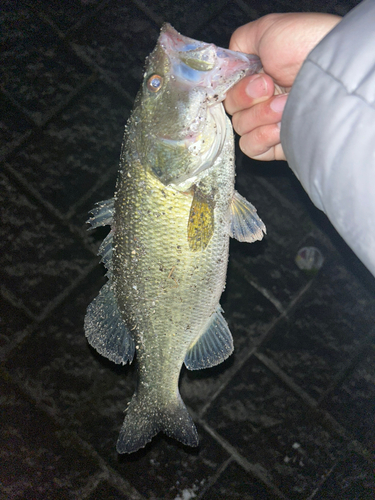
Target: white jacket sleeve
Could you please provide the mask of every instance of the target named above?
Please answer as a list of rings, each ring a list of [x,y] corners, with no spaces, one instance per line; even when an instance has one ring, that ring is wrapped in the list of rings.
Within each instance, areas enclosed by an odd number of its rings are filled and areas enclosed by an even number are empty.
[[[337,230],[375,277],[375,0],[366,0],[353,9],[320,43],[309,55],[296,78],[284,111],[281,126],[281,141],[288,163],[317,207],[324,211]]]

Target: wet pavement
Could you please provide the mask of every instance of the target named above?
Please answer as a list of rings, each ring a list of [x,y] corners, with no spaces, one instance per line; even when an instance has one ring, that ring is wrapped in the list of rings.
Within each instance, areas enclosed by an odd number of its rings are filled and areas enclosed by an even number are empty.
[[[3,0],[0,12],[4,42],[1,58],[1,196],[0,435],[0,497],[6,499],[142,499],[209,500],[332,499],[363,500],[375,498],[374,458],[375,404],[375,281],[309,199],[285,163],[260,164],[237,153],[237,189],[256,206],[267,227],[267,238],[251,245],[232,241],[227,286],[221,302],[234,339],[236,353],[220,366],[199,372],[181,371],[181,394],[197,424],[201,446],[192,450],[160,434],[144,449],[130,456],[118,456],[115,446],[124,410],[136,386],[135,365],[120,367],[104,359],[88,346],[83,333],[84,311],[105,281],[104,270],[95,254],[106,230],[86,231],[87,214],[94,203],[113,196],[123,130],[142,76],[144,59],[154,46],[162,21],[167,21],[185,35],[227,47],[233,29],[266,13],[310,10],[344,14],[358,1],[208,1],[52,0],[18,1]],[[324,258],[323,267],[314,274],[299,269],[294,259],[304,246],[318,247]]]

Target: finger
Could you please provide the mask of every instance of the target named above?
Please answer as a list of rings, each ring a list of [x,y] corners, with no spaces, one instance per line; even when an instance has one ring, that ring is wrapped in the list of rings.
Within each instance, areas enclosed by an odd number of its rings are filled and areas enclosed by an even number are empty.
[[[272,78],[264,74],[259,74],[253,75],[244,78],[228,91],[227,96],[224,102],[225,108],[228,113],[232,115],[239,111],[247,108],[270,97],[274,94],[274,84]]]
[[[279,143],[274,146],[273,146],[268,150],[260,155],[253,157],[253,159],[260,161],[271,161],[278,160],[278,161],[282,160],[286,161],[286,160],[281,143]]]
[[[241,150],[248,156],[252,158],[269,160],[276,159],[272,156],[272,152],[268,153],[273,147],[280,143],[280,129],[278,124],[272,124],[259,127],[242,136],[239,143]]]
[[[256,104],[249,108],[234,114],[232,118],[232,123],[235,131],[242,136],[261,126],[275,124],[281,122],[282,115],[288,95],[284,94],[282,95],[278,95]]]
[[[229,49],[250,54],[255,54],[259,56],[259,42],[264,30],[266,26],[271,25],[281,14],[269,14],[269,15],[262,17],[257,20],[244,25],[235,30],[230,39]]]

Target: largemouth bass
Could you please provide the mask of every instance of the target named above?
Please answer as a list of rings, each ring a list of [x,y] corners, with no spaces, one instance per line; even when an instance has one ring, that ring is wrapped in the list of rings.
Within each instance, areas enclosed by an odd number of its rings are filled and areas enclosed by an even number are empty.
[[[136,391],[128,407],[117,445],[118,453],[131,453],[143,447],[160,431],[190,446],[199,444],[196,428],[179,394],[178,381],[183,362],[189,370],[212,367],[224,361],[233,351],[233,340],[219,303],[225,285],[230,237],[249,242],[262,239],[265,228],[254,207],[234,190],[235,167],[233,130],[222,104],[228,89],[244,76],[259,71],[261,64],[258,58],[230,51],[185,37],[166,24],[162,29],[156,47],[147,59],[144,80],[136,99],[134,109],[126,127],[115,194],[113,199],[102,202],[92,211],[91,226],[111,225],[111,231],[98,250],[108,271],[108,281],[88,308],[85,320],[85,333],[90,344],[100,353],[116,363],[131,362],[136,352],[138,367],[138,383]]]

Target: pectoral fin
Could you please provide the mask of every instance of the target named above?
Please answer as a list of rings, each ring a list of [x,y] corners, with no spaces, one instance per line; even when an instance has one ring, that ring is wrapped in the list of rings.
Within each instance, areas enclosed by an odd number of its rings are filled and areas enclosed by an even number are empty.
[[[231,333],[222,313],[221,307],[218,303],[216,310],[211,316],[202,335],[193,343],[186,355],[185,360],[185,365],[188,369],[193,370],[208,368],[219,364],[229,357],[233,350],[233,341]]]
[[[193,251],[201,251],[206,248],[214,232],[214,203],[210,197],[196,190],[195,192],[190,210],[188,225],[188,236],[189,248]]]
[[[125,364],[133,360],[135,348],[134,342],[122,318],[114,295],[112,291],[110,282],[107,282],[101,289],[97,297],[91,303],[88,307],[84,322],[85,334],[89,343],[93,347],[102,355],[114,362],[120,364]]]
[[[255,207],[236,191],[235,192],[231,204],[231,215],[230,236],[242,242],[253,242],[257,240],[261,240],[266,232],[266,227],[257,214]]]

